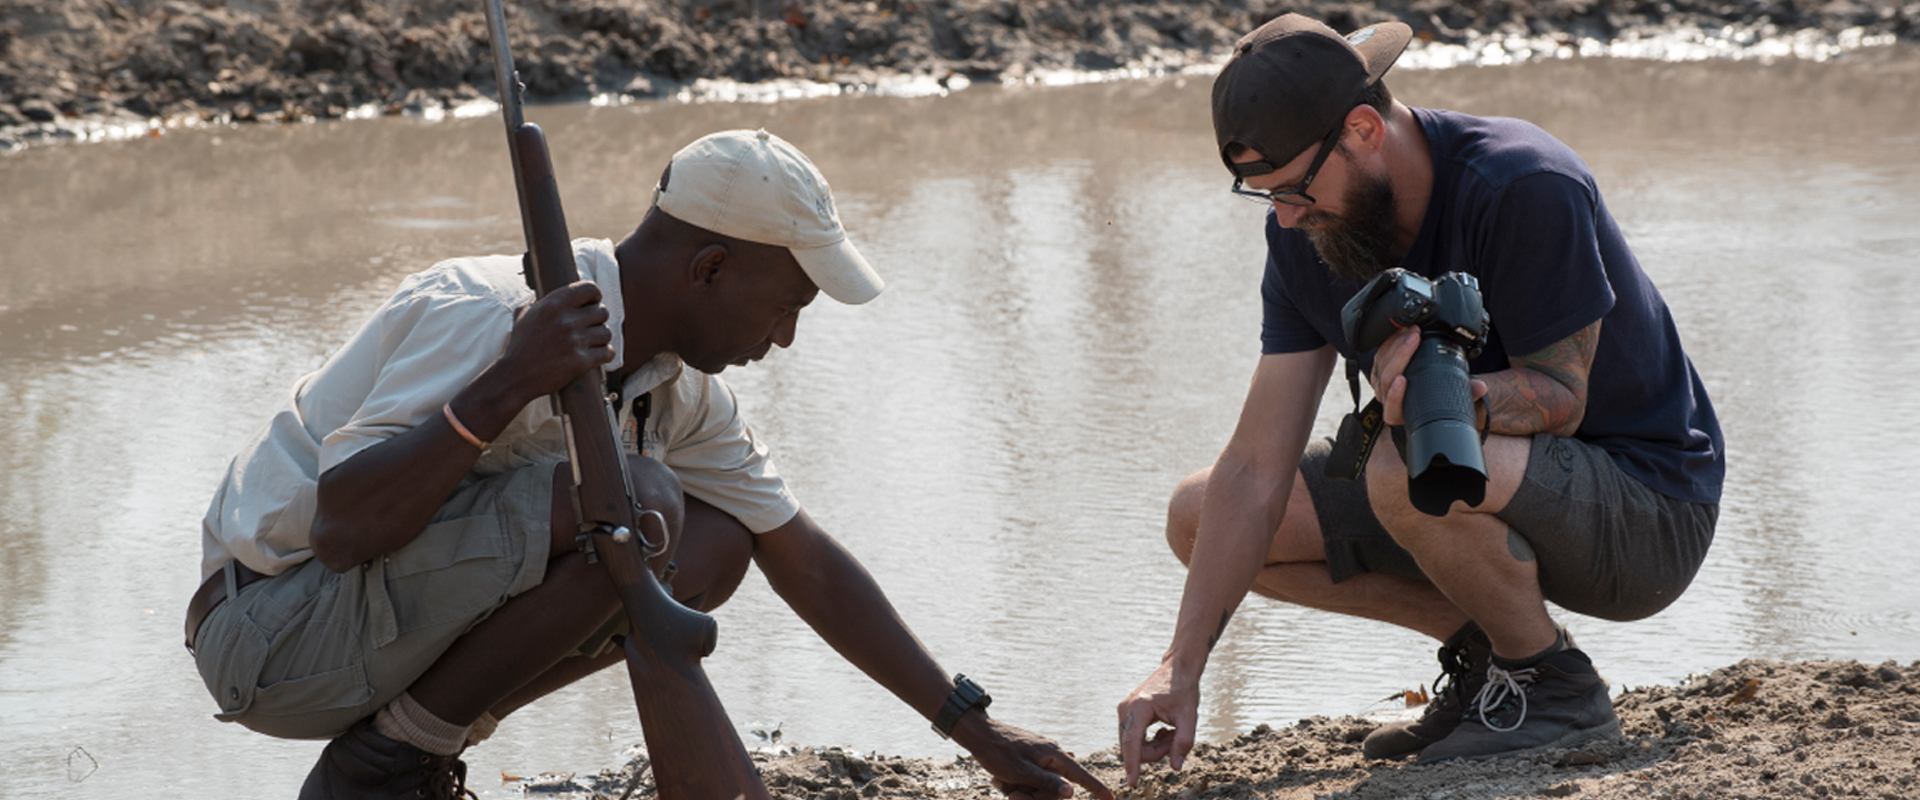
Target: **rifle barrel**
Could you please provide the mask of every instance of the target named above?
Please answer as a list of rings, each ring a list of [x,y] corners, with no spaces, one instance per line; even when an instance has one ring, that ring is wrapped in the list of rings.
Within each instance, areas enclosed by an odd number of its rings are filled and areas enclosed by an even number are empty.
[[[510,138],[523,122],[520,93],[521,87],[511,56],[502,0],[488,0],[488,30],[494,58],[496,80],[506,121],[506,125]]]

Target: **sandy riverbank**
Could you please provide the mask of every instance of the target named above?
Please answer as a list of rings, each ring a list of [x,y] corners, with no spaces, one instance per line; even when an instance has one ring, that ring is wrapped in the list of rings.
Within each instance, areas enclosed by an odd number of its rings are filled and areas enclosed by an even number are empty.
[[[1920,4],[1901,0],[1671,0],[1556,0],[1444,3],[1428,0],[1127,2],[1090,0],[528,0],[508,3],[515,56],[534,100],[568,100],[600,95],[657,96],[699,79],[792,79],[863,87],[890,76],[1007,80],[1041,69],[1175,68],[1219,58],[1238,36],[1280,12],[1301,10],[1344,30],[1387,18],[1407,21],[1427,42],[1464,43],[1499,35],[1602,41],[1677,29],[1757,35],[1801,31],[1838,40],[1920,40]],[[194,118],[221,122],[286,121],[432,109],[494,92],[481,0],[0,0],[0,146],[74,138],[87,130],[72,121],[136,126],[148,120]]]
[[[1311,718],[1280,729],[1262,725],[1230,742],[1200,745],[1181,773],[1156,764],[1123,800],[1201,800],[1205,798],[1491,800],[1534,798],[1717,800],[1844,797],[1908,800],[1920,796],[1920,663],[1868,665],[1847,661],[1787,662],[1748,660],[1676,686],[1635,687],[1615,698],[1625,735],[1617,740],[1527,757],[1417,766],[1409,761],[1366,762],[1357,744],[1376,723],[1354,718]],[[775,797],[793,800],[982,800],[998,797],[972,761],[918,760],[854,754],[836,749],[799,749],[755,756]],[[591,776],[518,782],[530,796],[619,798],[637,774],[643,781],[632,797],[652,797],[643,759]],[[1115,750],[1087,756],[1085,765],[1117,790],[1122,773]]]

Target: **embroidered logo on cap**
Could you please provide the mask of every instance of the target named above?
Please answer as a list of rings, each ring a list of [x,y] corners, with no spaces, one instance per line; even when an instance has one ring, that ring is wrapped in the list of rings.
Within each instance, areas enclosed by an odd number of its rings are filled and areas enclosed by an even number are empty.
[[[1372,37],[1377,29],[1373,25],[1355,32],[1346,37],[1347,41],[1350,45],[1356,46],[1366,41]]]
[[[662,174],[652,193],[652,200],[653,204],[657,205],[662,194],[666,192],[669,184],[672,166],[670,161]]]

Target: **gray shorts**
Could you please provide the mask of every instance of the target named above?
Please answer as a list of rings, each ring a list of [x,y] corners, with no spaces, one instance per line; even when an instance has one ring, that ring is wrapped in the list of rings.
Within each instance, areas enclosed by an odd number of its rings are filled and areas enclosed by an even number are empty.
[[[479,480],[457,491],[417,538],[387,556],[343,573],[332,573],[315,559],[253,584],[214,609],[198,631],[196,661],[202,678],[222,710],[215,718],[281,738],[331,739],[401,694],[460,637],[512,597],[541,584],[548,559],[553,464],[540,464]]]
[[[1690,583],[1704,559],[1713,536],[1719,505],[1686,502],[1662,495],[1624,473],[1604,450],[1577,440],[1542,433],[1533,436],[1527,470],[1515,495],[1499,516],[1532,546],[1537,556],[1541,586],[1546,599],[1567,610],[1616,622],[1651,617],[1674,601]],[[1323,532],[1331,578],[1336,583],[1361,572],[1371,572],[1425,578],[1411,554],[1398,545],[1374,517],[1363,481],[1350,482],[1327,479],[1323,471],[1333,440],[1324,439],[1310,443],[1299,465]]]

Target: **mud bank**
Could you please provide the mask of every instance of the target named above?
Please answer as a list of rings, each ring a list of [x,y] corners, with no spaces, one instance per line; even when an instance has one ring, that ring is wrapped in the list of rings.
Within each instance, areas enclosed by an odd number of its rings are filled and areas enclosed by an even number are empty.
[[[1367,763],[1358,752],[1361,739],[1378,724],[1364,719],[1314,717],[1280,729],[1262,725],[1228,743],[1200,745],[1181,773],[1151,765],[1137,788],[1120,793],[1122,800],[1402,798],[1473,800],[1528,798],[1735,800],[1831,796],[1906,800],[1920,795],[1920,661],[1909,665],[1746,660],[1675,687],[1634,687],[1615,698],[1624,737],[1575,749],[1477,762],[1415,765],[1409,760]],[[855,754],[838,749],[792,749],[754,757],[775,797],[790,800],[854,800],[858,798],[969,800],[999,797],[972,760],[919,760]],[[643,758],[593,776],[517,781],[529,796],[619,798],[640,775],[633,797],[653,797]],[[1115,750],[1106,750],[1083,761],[1097,776],[1118,790],[1123,772]]]
[[[892,76],[1007,80],[1041,69],[1175,68],[1220,57],[1239,35],[1278,13],[1300,10],[1344,29],[1387,18],[1407,21],[1427,42],[1464,43],[1489,34],[1606,42],[1651,31],[1801,31],[1845,39],[1920,40],[1920,4],[1906,0],[1476,0],[1457,4],[1435,0],[1122,2],[1105,0],[517,0],[507,3],[516,59],[534,100],[575,100],[597,95],[657,96],[699,79],[796,79],[858,87]],[[70,120],[127,125],[162,118],[230,122],[284,121],[425,110],[494,93],[481,0],[0,0],[0,137],[9,144],[85,136]]]

